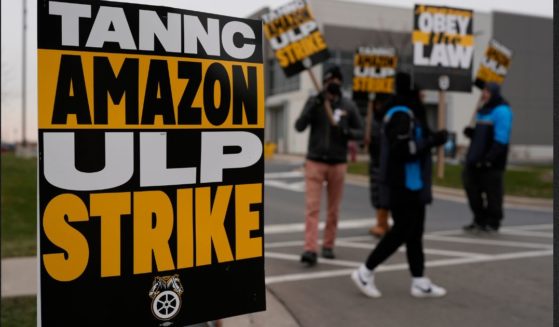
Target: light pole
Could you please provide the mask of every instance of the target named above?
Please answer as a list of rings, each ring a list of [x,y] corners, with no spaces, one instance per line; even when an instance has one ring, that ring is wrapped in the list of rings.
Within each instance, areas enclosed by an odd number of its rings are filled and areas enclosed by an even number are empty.
[[[22,21],[23,19],[22,38],[22,91],[21,89],[22,95],[22,139],[22,146],[26,146],[27,141],[26,138],[26,34],[27,26],[26,22],[27,14],[27,0],[23,0],[23,16]]]

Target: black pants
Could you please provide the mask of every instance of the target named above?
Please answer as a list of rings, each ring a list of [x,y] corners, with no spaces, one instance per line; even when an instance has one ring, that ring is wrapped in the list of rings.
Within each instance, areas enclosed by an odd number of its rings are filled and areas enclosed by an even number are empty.
[[[422,277],[424,272],[424,257],[422,239],[424,230],[425,216],[425,204],[421,201],[419,192],[413,192],[406,190],[402,190],[401,192],[391,193],[391,199],[396,199],[390,207],[394,224],[387,234],[383,237],[376,247],[369,256],[366,262],[367,268],[373,270],[393,254],[399,247],[405,243],[406,247],[406,253],[410,271],[413,277]]]
[[[489,226],[495,228],[499,228],[503,217],[503,195],[504,191],[503,178],[503,171],[494,169],[487,169],[483,170],[471,168],[465,168],[462,175],[463,183],[468,199],[470,207],[473,213],[475,223],[482,226]]]

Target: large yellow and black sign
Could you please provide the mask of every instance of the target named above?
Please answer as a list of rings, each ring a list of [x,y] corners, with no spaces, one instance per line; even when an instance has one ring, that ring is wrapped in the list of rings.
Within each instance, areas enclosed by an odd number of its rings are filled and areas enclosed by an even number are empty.
[[[474,48],[473,23],[473,14],[471,10],[447,7],[420,5],[415,5],[414,14],[414,27],[412,35],[413,51],[413,68],[414,82],[424,89],[471,92],[472,67]]]
[[[493,39],[490,41],[483,58],[478,69],[474,84],[482,89],[486,82],[494,82],[492,83],[502,84],[509,70],[512,57],[512,51],[508,48],[497,41],[497,40]]]
[[[353,86],[353,96],[354,100],[358,100],[367,99],[370,93],[381,93],[390,94],[394,92],[395,84],[395,76],[398,59],[394,49],[390,48],[361,47],[357,49],[354,59]]]
[[[284,72],[288,77],[296,74],[328,59],[330,54],[323,36],[306,0],[296,0],[266,14],[262,17],[264,25],[264,34],[269,41],[278,61]]]
[[[163,323],[181,326],[265,309],[263,242],[263,160],[264,96],[261,22],[176,9],[112,2],[85,1],[71,2],[38,0],[39,195],[40,320],[43,326],[159,326]]]

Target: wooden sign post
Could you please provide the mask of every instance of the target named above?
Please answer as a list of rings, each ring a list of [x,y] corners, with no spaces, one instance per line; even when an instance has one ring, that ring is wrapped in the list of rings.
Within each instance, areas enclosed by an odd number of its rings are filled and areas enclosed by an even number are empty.
[[[468,9],[439,6],[416,4],[414,10],[414,28],[412,33],[413,53],[413,78],[423,90],[434,90],[439,91],[438,120],[438,130],[446,129],[446,92],[471,92],[472,84],[471,76],[474,51],[473,21],[474,15],[473,11]],[[439,146],[437,153],[436,177],[444,179],[444,161],[445,157],[444,146]],[[440,19],[447,23],[441,24],[435,23]]]
[[[438,117],[438,122],[437,124],[438,130],[446,129],[446,90],[439,90]],[[438,147],[437,152],[437,167],[436,171],[437,175],[437,178],[442,179],[444,178],[445,170],[445,162],[444,145]]]

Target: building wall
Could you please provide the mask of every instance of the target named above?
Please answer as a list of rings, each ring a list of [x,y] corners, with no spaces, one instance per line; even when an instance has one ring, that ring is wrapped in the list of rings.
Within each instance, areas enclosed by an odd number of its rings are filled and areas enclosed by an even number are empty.
[[[500,13],[474,12],[474,31],[476,44],[472,69],[472,80],[474,77],[489,40],[494,37],[515,51],[511,68],[503,89],[506,97],[511,100],[515,114],[515,122],[512,139],[512,157],[518,159],[549,160],[552,156],[551,148],[552,142],[552,59],[552,42],[542,42],[542,40],[551,40],[552,30],[552,20],[538,17],[532,17]],[[410,69],[404,62],[411,60],[412,52],[410,33],[412,29],[413,13],[411,9],[331,0],[310,0],[313,12],[320,25],[329,48],[334,51],[353,51],[360,45],[391,46],[398,48],[404,64],[401,68]],[[302,154],[306,152],[308,132],[299,133],[295,131],[294,124],[302,109],[308,96],[316,92],[308,74],[304,73],[300,77],[300,88],[296,91],[266,96],[267,107],[277,108],[283,106],[285,123],[285,152]],[[473,86],[472,93],[464,93],[452,92],[447,94],[447,129],[456,132],[458,145],[467,146],[469,141],[462,135],[462,130],[470,121],[481,92]],[[435,105],[438,100],[437,91],[426,91],[426,102]],[[316,77],[320,80],[322,73],[322,65],[318,65],[312,69]],[[273,58],[273,54],[265,41],[267,58]],[[350,84],[351,76],[346,76],[346,84]]]
[[[456,132],[457,138],[457,144],[463,146],[467,145],[468,141],[461,132],[468,125],[471,120],[481,93],[476,87],[472,87],[472,93],[465,93],[457,92],[447,93],[448,104],[447,117],[447,130]],[[474,24],[473,29],[475,37],[475,42],[474,57],[472,67],[472,81],[474,78],[488,43],[492,36],[493,32],[493,23],[491,14],[482,12],[474,12]]]
[[[552,40],[553,32],[553,20],[539,17],[525,16],[494,12],[494,32],[495,38],[513,50],[513,58],[507,78],[503,86],[503,93],[510,102],[514,113],[514,121],[511,139],[511,144],[522,145],[543,145],[551,147],[553,143],[553,44]]]

